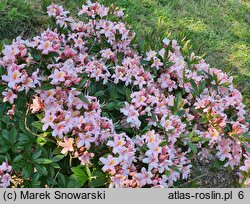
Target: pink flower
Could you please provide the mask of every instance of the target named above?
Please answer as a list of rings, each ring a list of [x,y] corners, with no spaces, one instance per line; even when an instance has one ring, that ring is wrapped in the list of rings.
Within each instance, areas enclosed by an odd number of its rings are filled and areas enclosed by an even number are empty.
[[[5,96],[3,100],[3,102],[9,101],[10,104],[13,104],[14,103],[14,99],[18,98],[16,97],[18,96],[11,91],[12,90],[7,90],[7,92],[3,92],[2,95]]]
[[[40,121],[45,124],[43,125],[42,130],[45,131],[47,130],[49,126],[53,127],[54,125],[53,120],[54,122],[55,118],[54,114],[48,111],[45,113],[45,117]]]
[[[161,118],[161,122],[160,122],[163,128],[165,128],[165,131],[170,131],[174,129],[174,125],[173,127],[172,122],[170,119],[166,119],[166,116],[164,116]]]
[[[250,159],[248,156],[247,158],[244,162],[244,166],[242,166],[241,165],[240,170],[247,172],[245,173],[250,173]]]
[[[151,155],[152,154],[160,154],[162,150],[162,149],[159,145],[159,143],[155,142],[157,143],[148,143],[147,145],[149,149],[145,154],[147,156]]]
[[[115,154],[121,152],[122,148],[124,147],[125,143],[124,139],[118,136],[114,136],[114,141],[108,141],[107,145],[111,147],[113,147],[113,153]]]
[[[69,152],[73,152],[74,150],[73,146],[74,142],[74,140],[75,139],[71,138],[64,137],[63,140],[64,138],[64,142],[59,142],[59,146],[63,147],[62,151],[60,152],[63,154],[67,154]]]
[[[126,121],[131,124],[132,127],[139,127],[141,123],[138,118],[139,116],[139,114],[137,110],[136,111],[133,105],[129,105],[126,101],[125,106],[125,107],[119,110],[126,116],[127,116],[127,117]]]
[[[61,122],[57,124],[53,124],[52,129],[53,129],[52,134],[52,136],[55,136],[53,137],[58,136],[59,138],[63,138],[64,134],[66,131],[65,125],[64,122]]]
[[[55,69],[54,73],[49,76],[49,78],[50,78],[52,79],[51,84],[59,84],[57,83],[61,82],[65,81],[65,75],[66,75],[64,71],[60,71],[57,69]]]
[[[149,61],[150,61],[150,60],[155,58],[157,54],[157,52],[151,50],[148,52],[146,52],[146,56],[147,56],[146,60]]]
[[[52,46],[52,41],[51,43],[48,39],[47,41],[41,41],[40,45],[37,47],[39,50],[42,50],[42,54],[46,54],[46,56],[49,52],[53,52],[54,50]]]
[[[108,157],[107,158],[101,157],[100,160],[104,165],[102,169],[104,172],[108,171],[112,174],[115,174],[116,170],[115,172],[115,166],[120,162],[118,158],[114,158],[112,155],[108,155]]]
[[[152,180],[150,179],[154,176],[153,175],[150,171],[146,171],[146,170],[144,167],[141,169],[141,173],[135,173],[137,174],[133,177],[135,177],[137,181],[140,186],[145,186],[147,184],[152,184]]]
[[[8,87],[11,88],[12,88],[17,84],[21,82],[21,75],[20,71],[16,70],[13,71],[11,70],[8,71],[8,76],[4,75],[2,76],[2,80],[6,82],[8,82]]]
[[[37,111],[43,110],[44,106],[45,105],[41,102],[40,97],[36,96],[35,97],[33,100],[33,103],[31,105],[31,109],[32,111],[30,112],[34,113],[39,112]]]
[[[85,146],[88,150],[90,147],[92,142],[93,143],[96,139],[96,138],[92,136],[92,134],[88,132],[86,133],[79,133],[79,140],[77,144],[78,148],[79,147]]]
[[[86,152],[82,152],[84,153],[77,158],[81,161],[81,165],[83,165],[90,164],[90,160],[94,155],[94,153],[89,153],[88,151],[84,151]]]
[[[247,178],[247,180],[245,182],[246,187],[249,188],[250,188],[250,178]]]
[[[167,47],[169,45],[170,41],[169,39],[165,38],[164,37],[163,42]]]
[[[102,50],[100,51],[102,55],[103,58],[109,59],[113,59],[115,56],[111,49],[110,48],[108,49]]]
[[[149,155],[141,161],[143,161],[143,162],[148,164],[149,168],[148,166],[148,169],[151,170],[154,168],[158,168],[159,164],[158,163],[158,153],[155,152]]]
[[[6,188],[10,185],[11,177],[9,174],[5,174],[1,176],[0,177],[1,179],[0,188]]]
[[[10,172],[12,170],[12,166],[10,166],[7,162],[3,162],[0,166],[0,172],[4,172],[2,171],[6,172]]]

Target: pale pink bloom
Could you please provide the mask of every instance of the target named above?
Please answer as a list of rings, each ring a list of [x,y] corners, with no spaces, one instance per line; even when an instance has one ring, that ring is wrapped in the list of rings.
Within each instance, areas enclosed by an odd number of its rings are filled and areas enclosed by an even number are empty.
[[[151,66],[151,67],[155,67],[158,71],[163,65],[163,64],[160,59],[156,58],[155,58],[152,65]]]
[[[16,70],[13,71],[9,70],[8,71],[8,76],[4,75],[2,76],[2,80],[6,82],[8,82],[8,87],[11,88],[12,88],[17,84],[21,82],[21,75],[20,71]]]
[[[189,175],[190,177],[191,169],[192,165],[186,165],[188,166],[184,166],[181,171],[182,173],[182,179],[188,179]]]
[[[247,158],[244,162],[244,166],[242,166],[241,165],[240,170],[247,172],[246,173],[250,172],[250,159],[248,156]]]
[[[154,143],[159,142],[159,135],[155,133],[155,130],[150,130],[152,131],[148,131],[145,135],[144,137],[145,137],[146,142],[150,143]]]
[[[115,56],[114,52],[112,52],[112,51],[109,47],[108,49],[102,50],[99,52],[103,55],[100,55],[104,58],[109,59],[113,59]]]
[[[146,56],[147,56],[146,60],[149,61],[150,61],[150,60],[155,58],[157,54],[157,52],[151,50],[148,52],[146,52]]]
[[[139,88],[142,89],[144,85],[148,84],[147,83],[144,78],[143,76],[135,76],[134,86],[135,85],[139,85]]]
[[[174,125],[173,127],[172,122],[171,120],[166,118],[166,116],[164,116],[161,118],[161,122],[160,122],[162,126],[165,130],[166,131],[170,131],[174,129]]]
[[[90,160],[94,155],[94,153],[91,153],[87,151],[85,151],[77,158],[81,161],[81,165],[83,165],[90,164]]]
[[[87,132],[88,133],[79,133],[79,140],[77,144],[78,147],[82,147],[83,146],[87,148],[85,149],[89,149],[91,145],[91,143],[93,143],[96,139],[97,138],[93,137],[91,133]]]
[[[133,104],[134,102],[135,107],[138,108],[142,106],[146,106],[147,105],[146,102],[147,98],[143,95],[141,94],[144,94],[139,92],[137,93],[135,95],[135,92],[133,96],[131,95],[133,97],[132,102]]]
[[[47,111],[46,113],[45,111],[45,117],[40,121],[45,124],[43,125],[42,129],[44,131],[46,131],[50,125],[52,128],[54,125],[55,115],[51,112]]]
[[[152,170],[154,167],[155,169],[158,168],[159,164],[158,163],[158,153],[154,153],[156,152],[153,153],[149,155],[141,161],[143,161],[143,162],[148,164],[149,168],[147,169]]]
[[[247,178],[245,182],[246,187],[249,188],[250,188],[250,178]]]
[[[126,121],[131,124],[132,127],[139,127],[141,123],[138,118],[139,116],[139,114],[137,110],[135,110],[134,106],[129,104],[126,101],[125,103],[125,107],[119,110],[126,116],[127,116],[127,117]]]
[[[71,138],[64,137],[63,140],[64,138],[64,142],[59,142],[59,146],[63,147],[62,151],[60,152],[63,154],[67,154],[69,152],[73,152],[74,150],[73,146],[74,142],[74,140],[75,139]]]
[[[174,91],[172,90],[177,88],[176,82],[170,79],[170,75],[168,74],[161,74],[160,78],[158,78],[157,82],[160,83],[161,88],[163,89],[167,88],[169,91]]]
[[[79,16],[83,14],[86,14],[88,10],[88,7],[86,5],[82,5],[82,8],[78,13]]]
[[[133,177],[135,177],[137,181],[140,186],[145,186],[147,184],[152,184],[152,180],[150,179],[154,176],[153,175],[150,171],[147,171],[144,167],[141,169],[141,173],[135,173],[137,174]]]
[[[124,147],[125,143],[124,139],[118,136],[115,136],[114,139],[114,141],[109,140],[107,144],[109,146],[113,148],[113,151],[111,151],[115,154],[121,152],[122,148]]]
[[[167,47],[169,45],[170,41],[169,39],[165,38],[164,37],[163,42]]]
[[[5,174],[1,176],[0,177],[1,179],[0,188],[6,188],[10,185],[11,177],[8,173],[6,174]]]
[[[41,102],[40,97],[36,96],[35,97],[33,100],[30,108],[32,113],[34,113],[39,112],[39,111],[44,109],[44,104]]]
[[[108,155],[108,157],[107,158],[101,157],[100,160],[104,165],[102,168],[102,169],[104,172],[108,171],[112,174],[115,174],[116,170],[115,172],[115,166],[119,164],[119,162],[120,162],[118,158],[113,157],[112,155]]]
[[[40,45],[37,47],[37,49],[42,50],[42,54],[46,54],[46,56],[49,52],[53,52],[54,50],[53,45],[52,47],[52,42],[51,42],[48,40],[44,41],[41,41]]]
[[[220,135],[221,134],[217,131],[219,130],[214,129],[216,128],[211,127],[209,128],[208,129],[208,137],[209,137],[213,140],[218,140]]]
[[[117,10],[119,11],[115,11],[115,14],[119,17],[120,17],[124,16],[124,12],[121,10]]]
[[[20,89],[19,88],[19,92],[25,89],[25,93],[29,93],[27,92],[31,89],[29,88],[34,88],[36,87],[31,77],[28,77],[28,75],[23,75],[21,78],[22,85]]]
[[[220,158],[219,159],[222,161],[223,161],[227,158],[229,158],[229,160],[232,156],[230,152],[231,152],[231,147],[228,145],[219,145],[218,147],[219,153],[218,151],[216,155]]]
[[[10,166],[7,162],[3,162],[0,166],[0,172],[4,172],[2,171],[6,172],[10,172],[12,170],[12,166]]]
[[[84,48],[85,43],[83,39],[80,37],[76,38],[78,39],[74,39],[74,44],[75,42],[74,46],[77,48],[81,48],[80,49]]]
[[[159,54],[162,58],[163,60],[165,56],[165,49],[163,48],[158,52]]]
[[[15,46],[6,45],[3,50],[2,52],[3,54],[4,55],[8,57],[12,57],[16,55],[21,51]]]
[[[47,12],[49,16],[54,16],[52,17],[61,16],[67,16],[65,15],[69,13],[68,11],[64,11],[63,7],[57,4],[53,4],[47,7]]]
[[[160,154],[162,150],[162,147],[159,146],[159,143],[155,142],[157,143],[148,143],[147,145],[149,149],[149,150],[146,151],[145,155],[148,156],[155,153],[156,154]]]
[[[63,122],[61,122],[57,124],[53,124],[52,127],[53,131],[52,132],[52,136],[55,136],[53,137],[58,136],[59,138],[63,138],[64,134],[67,130],[65,127],[65,123]]]
[[[127,69],[123,67],[117,66],[114,68],[114,72],[115,72],[112,76],[113,79],[114,77],[114,82],[115,84],[119,83],[119,80],[124,82],[125,80],[126,82]]]
[[[14,99],[18,98],[16,97],[18,96],[11,91],[12,90],[7,90],[7,92],[3,92],[2,95],[4,96],[3,101],[4,102],[9,101],[10,104],[13,104],[14,103]]]
[[[66,75],[64,71],[60,71],[57,69],[55,69],[54,73],[49,76],[49,78],[50,78],[52,79],[51,84],[59,84],[57,83],[61,82],[65,81],[65,75]]]

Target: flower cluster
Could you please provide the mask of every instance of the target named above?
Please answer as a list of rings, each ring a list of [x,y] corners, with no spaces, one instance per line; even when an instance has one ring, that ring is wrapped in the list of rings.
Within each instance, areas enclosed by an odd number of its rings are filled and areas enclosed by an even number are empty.
[[[32,94],[33,100],[29,107],[32,114],[37,115],[42,125],[42,131],[57,141],[63,155],[70,154],[72,158],[77,158],[80,164],[91,168],[94,160],[98,159],[98,164],[102,170],[109,178],[109,187],[169,187],[174,186],[176,181],[187,179],[190,175],[192,167],[191,160],[197,154],[207,158],[212,153],[227,166],[232,168],[239,167],[243,160],[243,149],[246,144],[245,140],[240,140],[248,130],[248,124],[245,117],[245,112],[241,94],[232,84],[232,79],[220,70],[211,67],[202,59],[192,53],[186,54],[176,40],[162,39],[162,46],[157,50],[148,50],[144,55],[140,55],[131,43],[135,34],[126,28],[125,24],[120,20],[123,16],[123,11],[113,6],[108,8],[96,2],[87,1],[78,13],[79,19],[69,18],[69,12],[64,10],[62,6],[54,4],[48,7],[48,15],[56,19],[57,28],[53,30],[49,29],[32,39],[24,41],[19,38],[10,45],[5,47],[0,58],[0,64],[5,68],[6,72],[2,77],[2,81],[6,88],[3,94],[3,102],[8,101],[13,107],[8,113],[14,114],[14,100],[18,100],[17,93],[24,90]],[[244,165],[239,169],[249,174],[249,156]],[[111,97],[119,91],[120,95]],[[246,173],[240,175],[246,177]]]
[[[12,168],[9,164],[8,166],[8,163],[4,162],[0,165],[0,188],[5,188],[9,186],[10,186],[11,177],[9,173],[11,172]]]

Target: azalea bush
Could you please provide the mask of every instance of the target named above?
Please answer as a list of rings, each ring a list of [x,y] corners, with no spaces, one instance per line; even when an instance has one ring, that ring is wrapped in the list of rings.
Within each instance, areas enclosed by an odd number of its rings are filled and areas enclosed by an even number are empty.
[[[123,21],[124,11],[112,5],[108,7],[88,1],[79,11],[77,18],[72,18],[62,6],[53,3],[47,9],[47,13],[55,22],[53,26],[32,39],[24,40],[19,37],[10,45],[6,45],[1,53],[0,64],[2,78],[0,88],[2,94],[0,108],[1,133],[0,138],[0,161],[4,162],[0,168],[1,188],[10,184],[15,187],[170,187],[176,187],[189,178],[196,158],[209,158],[212,154],[222,167],[237,170],[242,186],[250,186],[250,161],[248,129],[241,93],[233,87],[232,78],[220,70],[209,66],[205,60],[191,52],[187,41],[183,46],[165,36],[156,39],[155,47],[146,47],[144,42],[134,43],[135,33],[129,30]]]

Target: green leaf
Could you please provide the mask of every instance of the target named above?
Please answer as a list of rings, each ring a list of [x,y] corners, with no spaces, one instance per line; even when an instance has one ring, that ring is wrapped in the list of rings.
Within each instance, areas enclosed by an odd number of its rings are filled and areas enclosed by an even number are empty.
[[[22,155],[18,155],[13,159],[13,163],[16,163],[23,159],[23,156]]]
[[[82,100],[84,102],[88,104],[90,104],[90,103],[86,97],[87,96],[82,95],[84,94],[82,92],[79,96],[78,94],[78,98]]]
[[[195,155],[197,152],[197,148],[196,147],[192,142],[188,141],[187,142],[187,143],[190,148]]]
[[[43,90],[49,90],[54,89],[54,86],[49,83],[45,84],[43,84],[40,88]]]
[[[152,127],[152,125],[149,125],[145,127],[141,132],[142,135],[148,132]]]
[[[37,172],[42,175],[44,176],[48,175],[48,172],[45,166],[40,165],[36,165]]]
[[[52,158],[52,162],[57,162],[63,159],[64,157],[64,155],[58,155]]]
[[[201,94],[203,90],[204,90],[206,85],[206,81],[205,80],[199,83],[199,93]]]
[[[8,141],[10,140],[10,135],[9,137],[10,134],[8,130],[3,129],[1,133],[4,138]]]
[[[46,144],[47,142],[47,140],[45,138],[41,137],[37,137],[36,141],[37,143],[38,144],[42,146]]]
[[[105,185],[107,181],[106,182],[106,177],[105,173],[101,172],[103,171],[96,171],[98,170],[94,171],[93,170],[92,175],[93,179],[89,182],[89,186],[92,188],[101,187],[105,186]]]
[[[80,177],[86,175],[87,176],[84,170],[79,167],[72,167],[71,169],[74,174]]]
[[[108,91],[111,99],[116,100],[118,97],[119,99],[119,95],[117,90],[116,87],[117,86],[111,85],[113,84],[108,84]]]
[[[88,177],[84,170],[82,169],[78,166],[79,167],[72,167],[71,170],[72,170],[74,174],[71,175],[67,187],[72,188],[79,188],[83,186],[86,182],[88,179]]]
[[[52,160],[45,158],[39,158],[35,160],[36,163],[41,164],[48,164],[52,163]]]
[[[31,175],[34,171],[34,170],[31,164],[27,164],[27,166],[26,164],[22,171],[22,178],[26,179],[27,178],[31,176]]]
[[[120,110],[124,105],[124,103],[119,101],[113,101],[115,102],[111,102],[107,104],[103,107],[103,109],[113,111],[111,110],[117,109],[115,110]]]
[[[192,79],[191,78],[190,83],[194,90],[198,92],[198,88],[196,82]]]
[[[58,176],[58,186],[61,188],[65,188],[66,186],[66,181],[65,176],[61,173],[59,173]]]
[[[85,83],[86,85],[87,79],[88,78],[85,78],[81,79],[81,81],[77,84],[77,88],[81,88],[84,87]]]
[[[32,157],[35,161],[35,159],[39,158],[42,152],[42,150],[39,150],[35,151],[32,155]]]
[[[32,126],[41,131],[42,131],[43,123],[40,122],[40,121],[36,121],[30,124],[32,125]]]
[[[57,163],[51,163],[51,166],[56,169],[60,168],[60,165]]]
[[[182,109],[183,103],[182,98],[182,94],[180,93],[178,93],[175,98],[174,101],[174,107],[173,108],[174,114],[177,114],[180,109],[181,107]]]
[[[96,97],[102,96],[105,92],[104,90],[101,90],[97,92],[93,95]]]
[[[170,143],[168,141],[164,141],[160,143],[159,146],[162,147],[168,145]]]
[[[185,114],[185,110],[183,109],[182,109],[178,111],[177,114],[179,116],[183,116]]]

